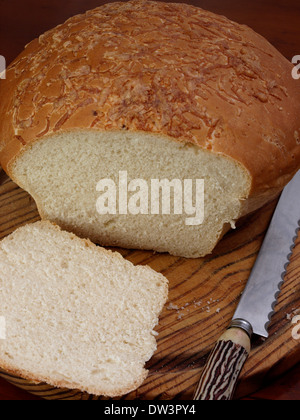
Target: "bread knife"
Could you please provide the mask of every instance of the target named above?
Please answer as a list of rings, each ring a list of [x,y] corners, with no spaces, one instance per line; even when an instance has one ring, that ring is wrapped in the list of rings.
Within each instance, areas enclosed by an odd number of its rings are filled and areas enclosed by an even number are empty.
[[[274,311],[275,307],[295,243],[300,223],[300,170],[283,190],[261,248],[233,318],[226,332],[220,337],[208,358],[193,399],[198,400],[231,400],[233,396],[240,373],[251,351],[251,339],[253,334],[268,338],[268,326]]]

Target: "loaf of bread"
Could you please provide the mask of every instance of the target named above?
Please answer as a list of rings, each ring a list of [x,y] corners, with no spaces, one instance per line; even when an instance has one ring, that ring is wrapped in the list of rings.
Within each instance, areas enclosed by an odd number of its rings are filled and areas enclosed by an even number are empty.
[[[0,369],[30,381],[43,382],[53,386],[84,391],[94,395],[119,396],[135,389],[143,382],[147,375],[147,370],[143,367],[156,349],[155,327],[168,294],[168,283],[165,277],[146,266],[135,266],[117,253],[98,247],[89,241],[78,238],[74,234],[62,231],[56,226],[45,220],[20,228],[0,242],[0,318],[5,321],[5,337],[1,336],[0,343]]]
[[[300,83],[292,78],[292,64],[262,37],[249,28],[193,6],[141,0],[107,4],[70,19],[31,42],[7,70],[6,77],[0,84],[0,163],[12,179],[33,196],[42,218],[53,221],[63,228],[102,245],[155,250],[192,258],[210,254],[222,236],[241,217],[259,208],[277,196],[300,167]],[[103,206],[106,190],[101,180],[108,180],[118,187],[122,174],[128,194],[122,193],[122,200],[106,197],[108,205]],[[166,189],[160,188],[153,205],[150,185],[153,180],[169,182]],[[193,181],[190,201],[184,202],[182,192],[187,180]],[[199,183],[199,195],[195,193],[198,180],[204,180],[204,185]],[[169,200],[171,205],[163,210],[163,200]],[[141,203],[147,185],[149,196]]]

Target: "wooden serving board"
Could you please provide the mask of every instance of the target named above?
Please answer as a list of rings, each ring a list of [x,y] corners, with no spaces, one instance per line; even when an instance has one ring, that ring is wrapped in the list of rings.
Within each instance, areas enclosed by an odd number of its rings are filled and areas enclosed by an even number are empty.
[[[158,333],[158,350],[148,363],[149,375],[141,388],[122,398],[129,399],[191,399],[207,357],[215,341],[229,324],[256,258],[277,202],[273,202],[244,219],[236,229],[227,234],[210,256],[198,259],[186,259],[145,251],[115,249],[134,264],[146,264],[167,277],[170,284],[169,299],[161,315],[159,325],[156,329]],[[253,350],[244,368],[234,398],[239,398],[257,390],[266,378],[271,379],[285,372],[300,361],[300,340],[294,339],[292,333],[295,326],[292,322],[293,318],[300,314],[300,235],[297,240],[279,300],[269,328],[270,337],[267,341],[257,337],[253,344]],[[2,171],[0,175],[0,239],[11,233],[19,226],[39,220],[39,216],[33,199],[9,179]],[[41,396],[48,395],[44,387],[25,386],[17,379],[5,376],[11,382]],[[64,398],[65,393],[53,393],[52,398]],[[75,392],[73,398],[84,398]]]

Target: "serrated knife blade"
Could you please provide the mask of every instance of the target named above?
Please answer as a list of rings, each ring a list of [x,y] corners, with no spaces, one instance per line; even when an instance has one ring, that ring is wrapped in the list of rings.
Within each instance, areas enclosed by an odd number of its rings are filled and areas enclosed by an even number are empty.
[[[233,320],[240,319],[247,321],[251,324],[254,333],[264,337],[268,337],[268,325],[271,319],[284,278],[299,227],[300,215],[300,170],[292,180],[284,189],[278,203],[261,248],[233,318]]]
[[[276,304],[295,242],[300,223],[300,170],[284,189],[279,200],[261,248],[233,318],[226,332],[222,334],[216,343],[208,358],[194,395],[194,400],[228,400],[232,398],[239,375],[251,351],[251,338],[253,333],[268,338],[268,326]]]

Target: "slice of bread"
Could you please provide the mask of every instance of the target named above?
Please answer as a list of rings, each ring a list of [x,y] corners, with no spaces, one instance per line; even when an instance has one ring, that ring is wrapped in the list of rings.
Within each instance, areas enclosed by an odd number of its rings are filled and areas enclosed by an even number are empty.
[[[168,282],[165,277],[146,266],[135,266],[117,253],[99,247],[62,230],[49,222],[38,222],[20,228],[0,242],[0,317],[5,320],[6,339],[0,340],[0,368],[24,378],[38,382],[45,382],[56,387],[61,387],[85,391],[91,394],[113,397],[122,395],[136,389],[145,379],[148,373],[144,366],[156,350],[155,327],[168,294]]]

